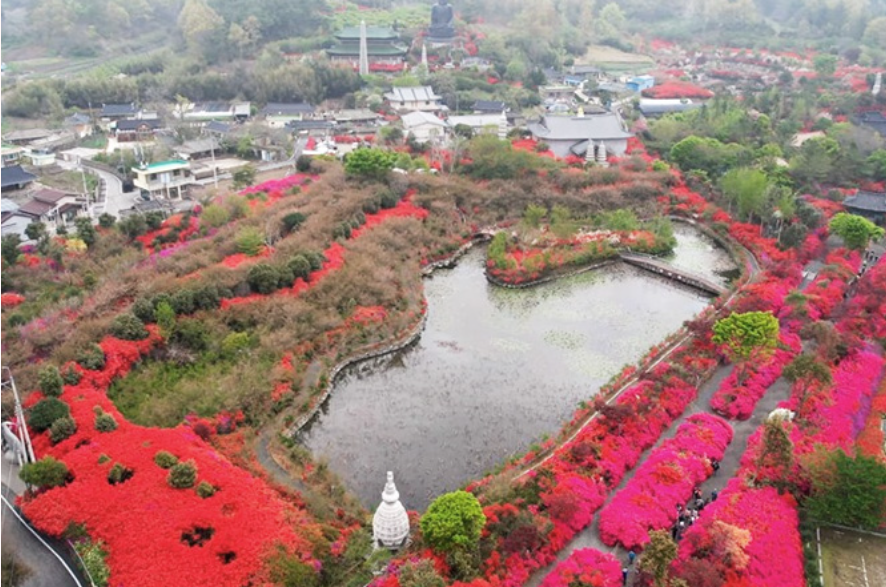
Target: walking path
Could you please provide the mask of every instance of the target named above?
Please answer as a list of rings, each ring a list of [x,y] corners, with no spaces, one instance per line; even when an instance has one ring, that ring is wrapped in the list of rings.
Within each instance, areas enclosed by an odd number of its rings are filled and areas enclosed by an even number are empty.
[[[22,583],[22,587],[81,587],[89,584],[77,570],[65,546],[42,536],[30,527],[14,506],[16,497],[25,491],[25,487],[18,477],[18,467],[6,461],[5,456],[0,456],[2,463],[2,501],[0,505],[2,512],[2,540],[3,550],[13,553],[30,571],[28,579]]]

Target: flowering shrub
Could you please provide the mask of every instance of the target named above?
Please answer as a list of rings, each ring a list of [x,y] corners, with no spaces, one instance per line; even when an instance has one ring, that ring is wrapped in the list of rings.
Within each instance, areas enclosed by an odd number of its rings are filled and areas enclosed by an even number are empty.
[[[707,414],[697,414],[688,418],[678,429],[674,437],[667,440],[650,455],[628,483],[600,513],[599,524],[601,540],[609,546],[619,543],[626,549],[640,550],[649,540],[648,531],[670,527],[675,522],[677,514],[674,504],[687,502],[691,498],[692,490],[707,478],[713,471],[710,464],[711,459],[721,459],[733,435],[731,427],[723,419]]]
[[[685,81],[671,80],[642,91],[642,95],[647,98],[666,99],[679,99],[690,98],[707,99],[713,97],[714,93],[709,90]]]
[[[0,297],[0,308],[12,308],[17,306],[25,301],[25,297],[15,293],[3,293]]]
[[[542,581],[541,587],[620,587],[622,583],[621,565],[617,559],[611,554],[598,551],[594,549],[580,549],[573,552],[568,559],[558,564],[550,574]]]
[[[779,338],[780,347],[770,357],[748,367],[745,371],[745,380],[738,384],[739,369],[734,369],[727,378],[722,381],[711,401],[711,406],[719,413],[731,419],[745,420],[750,417],[757,403],[767,390],[780,376],[784,367],[798,355],[802,348],[800,337],[790,332],[782,332]]]
[[[314,566],[308,537],[320,532],[302,509],[286,502],[259,479],[238,468],[217,453],[185,425],[174,429],[143,428],[125,421],[105,394],[110,381],[125,374],[160,339],[155,326],[149,326],[150,337],[142,341],[123,341],[107,337],[100,345],[106,357],[102,370],[85,370],[79,384],[66,386],[62,398],[69,403],[74,421],[91,422],[95,405],[119,421],[117,429],[99,434],[92,426],[79,426],[72,436],[51,447],[47,434],[34,434],[35,451],[63,461],[74,481],[22,501],[23,511],[41,531],[59,537],[71,523],[83,524],[93,540],[103,542],[107,551],[112,585],[226,586],[237,587],[246,583],[264,584],[270,579],[265,562],[279,547]],[[167,472],[152,460],[160,449],[196,463],[197,478],[223,490],[210,499],[202,499],[196,492],[171,489],[166,483]],[[188,547],[182,538],[196,527],[213,529],[210,537],[197,548]],[[122,465],[118,470],[132,472],[123,483],[111,484],[107,478],[113,462]],[[134,539],[133,530],[150,540]]]
[[[688,561],[699,560],[720,578],[718,584],[741,585],[752,585],[756,587],[805,587],[802,546],[798,529],[799,524],[796,503],[789,494],[781,495],[772,486],[759,489],[748,488],[740,478],[733,478],[716,501],[707,506],[699,520],[687,530],[680,544],[677,565],[679,573],[685,573]]]

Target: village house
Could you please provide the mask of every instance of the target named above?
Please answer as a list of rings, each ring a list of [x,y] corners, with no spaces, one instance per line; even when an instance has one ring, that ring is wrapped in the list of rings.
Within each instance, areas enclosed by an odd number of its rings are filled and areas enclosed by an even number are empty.
[[[599,151],[604,149],[606,154],[621,157],[626,152],[628,139],[634,135],[625,130],[619,118],[614,113],[605,113],[582,116],[543,116],[539,122],[530,124],[528,128],[536,140],[545,142],[556,156],[565,157],[572,155],[585,157],[590,145]]]
[[[64,119],[64,125],[69,131],[73,133],[76,138],[81,139],[92,135],[94,130],[92,120],[90,116],[84,113],[77,112]]]
[[[36,176],[24,170],[21,165],[11,165],[13,166],[4,167],[0,176],[0,183],[2,183],[2,191],[20,190],[36,180]]]
[[[0,154],[2,157],[2,167],[7,167],[19,164],[23,153],[24,149],[18,146],[8,145],[3,145]]]
[[[315,112],[315,107],[307,103],[302,102],[300,103],[269,103],[263,108],[262,113],[265,119],[265,124],[271,128],[282,128],[291,122],[304,120],[313,116]]]
[[[510,109],[505,102],[494,100],[478,100],[473,103],[472,109],[474,114],[499,114],[503,112],[508,112]]]
[[[409,112],[401,117],[404,129],[404,135],[411,136],[419,143],[436,142],[443,140],[446,136],[449,125],[432,113],[426,112]]]
[[[640,75],[629,79],[625,85],[631,92],[639,93],[647,89],[650,89],[655,86],[655,78],[650,75]]]
[[[251,103],[247,102],[234,103],[218,102],[191,103],[177,104],[173,111],[175,116],[181,120],[194,126],[203,126],[212,121],[216,121],[232,123],[243,123],[251,116]]]
[[[136,167],[132,170],[135,175],[133,182],[134,186],[142,191],[142,195],[152,198],[163,197],[167,199],[177,198],[181,199],[183,190],[195,183],[191,170],[190,162],[183,160],[169,160]]]
[[[509,128],[508,119],[504,112],[500,112],[497,114],[480,114],[457,116],[450,116],[447,121],[453,130],[460,125],[470,128],[474,135],[485,134],[492,134],[496,136],[500,139],[506,139]]]
[[[88,208],[85,198],[79,194],[69,193],[53,189],[45,188],[34,192],[26,203],[16,209],[12,214],[26,220],[25,227],[32,222],[43,222],[51,232],[62,226],[66,226]]]
[[[174,152],[181,160],[192,160],[213,157],[216,152],[220,150],[221,145],[215,137],[209,136],[210,137],[186,141],[181,145],[172,148]]]
[[[391,92],[384,94],[393,110],[399,112],[439,112],[447,109],[441,104],[442,97],[435,94],[433,90],[430,86],[419,86],[415,87],[394,87]]]
[[[12,145],[16,145],[21,146],[30,144],[34,141],[46,138],[51,136],[54,134],[51,130],[40,128],[33,129],[28,129],[12,131],[2,136],[3,141]]]
[[[154,140],[155,134],[161,127],[161,122],[158,120],[123,119],[113,123],[113,132],[116,138],[120,142],[144,142]]]
[[[103,104],[101,111],[99,113],[99,118],[103,127],[107,129],[111,128],[112,123],[121,120],[136,118],[140,110],[133,103],[127,104]]]

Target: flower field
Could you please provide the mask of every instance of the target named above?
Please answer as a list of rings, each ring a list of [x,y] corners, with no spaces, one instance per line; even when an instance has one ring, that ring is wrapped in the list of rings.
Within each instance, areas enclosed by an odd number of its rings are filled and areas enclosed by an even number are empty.
[[[542,582],[541,587],[618,587],[622,584],[621,565],[617,559],[610,554],[605,554],[593,549],[576,550],[566,561],[559,564]]]
[[[629,550],[640,551],[649,540],[648,531],[668,528],[675,523],[678,514],[673,504],[689,502],[693,490],[712,474],[711,459],[720,460],[733,436],[731,426],[723,419],[707,414],[698,414],[690,417],[677,430],[675,437],[666,441],[650,455],[638,469],[630,481],[600,513],[599,523],[601,540],[610,547],[617,543]]]

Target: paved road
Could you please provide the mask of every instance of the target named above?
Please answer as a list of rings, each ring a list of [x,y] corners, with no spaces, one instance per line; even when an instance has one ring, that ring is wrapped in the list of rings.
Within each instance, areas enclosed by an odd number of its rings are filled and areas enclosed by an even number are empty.
[[[95,218],[106,212],[111,214],[119,219],[121,210],[131,208],[138,199],[138,192],[135,191],[127,193],[123,192],[122,181],[114,175],[97,169],[90,169],[90,173],[92,173],[104,182],[104,200],[94,204],[93,210]],[[59,160],[57,160],[58,165],[64,169],[75,171],[81,171],[81,167],[75,163]]]
[[[19,520],[8,504],[14,503],[15,495],[6,486],[4,478],[2,494],[6,501],[2,503],[2,543],[4,552],[8,550],[16,554],[21,562],[30,569],[30,575],[21,587],[82,587],[89,582],[75,580],[62,564],[24,523]],[[66,563],[73,568],[73,563]]]

